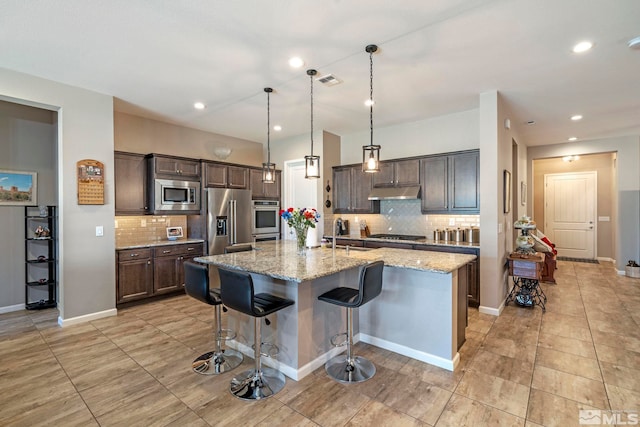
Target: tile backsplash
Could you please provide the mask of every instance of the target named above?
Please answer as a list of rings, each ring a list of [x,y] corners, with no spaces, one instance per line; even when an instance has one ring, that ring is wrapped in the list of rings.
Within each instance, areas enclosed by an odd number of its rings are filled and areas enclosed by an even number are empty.
[[[115,216],[115,226],[116,246],[123,246],[144,243],[151,243],[159,241],[167,240],[166,228],[172,226],[182,226],[184,236],[188,236],[187,229],[187,215],[155,216],[144,215],[146,216]]]
[[[325,235],[331,235],[332,222],[335,217],[340,217],[349,221],[351,237],[360,237],[358,221],[365,221],[369,228],[371,234],[389,233],[411,235],[424,235],[430,239],[435,229],[479,226],[480,220],[480,215],[460,215],[434,214],[426,215],[421,213],[421,200],[395,200],[393,201],[381,201],[380,214],[343,214],[325,215],[324,220]]]

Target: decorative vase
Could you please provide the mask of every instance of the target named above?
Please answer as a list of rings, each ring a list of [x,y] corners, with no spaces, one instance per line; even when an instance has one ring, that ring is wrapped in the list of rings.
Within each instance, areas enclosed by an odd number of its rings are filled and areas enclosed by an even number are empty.
[[[297,250],[298,255],[305,255],[306,251],[306,242],[307,234],[309,226],[307,225],[301,225],[295,227]]]

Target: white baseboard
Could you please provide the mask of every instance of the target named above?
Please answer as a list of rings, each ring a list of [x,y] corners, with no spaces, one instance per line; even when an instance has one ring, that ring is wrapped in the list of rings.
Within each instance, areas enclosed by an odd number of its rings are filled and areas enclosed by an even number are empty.
[[[99,312],[97,312],[75,317],[66,319],[62,319],[61,317],[58,317],[58,322],[59,326],[64,327],[86,322],[103,318],[117,315],[117,309],[112,309],[106,310]]]
[[[457,351],[455,355],[451,360],[425,352],[417,350],[398,344],[364,334],[360,333],[360,337],[361,341],[411,358],[422,361],[429,364],[437,366],[450,371],[454,371],[460,360],[460,356]]]
[[[262,357],[261,362],[262,364],[278,370],[288,377],[296,381],[298,381],[302,379],[324,364],[333,357],[345,351],[346,347],[337,347],[319,356],[315,359],[307,364],[297,369],[273,358],[269,357]],[[229,348],[232,348],[250,357],[254,358],[254,351],[252,347],[235,341],[227,341],[226,344]]]
[[[25,309],[25,305],[23,302],[22,304],[18,304],[10,306],[0,307],[0,314],[18,311]]]
[[[610,262],[614,264],[615,264],[615,260],[611,258],[607,257],[597,257],[595,258],[599,261],[606,262]]]
[[[505,305],[504,300],[497,309],[495,308],[483,306],[479,306],[478,310],[481,313],[487,314],[495,316],[499,316],[504,309]]]

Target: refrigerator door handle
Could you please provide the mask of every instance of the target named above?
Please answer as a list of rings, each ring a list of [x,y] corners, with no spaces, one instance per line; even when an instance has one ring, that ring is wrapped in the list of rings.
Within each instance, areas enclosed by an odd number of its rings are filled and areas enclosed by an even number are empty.
[[[229,200],[229,223],[230,227],[229,234],[230,245],[233,245],[237,243],[236,228],[236,200]]]

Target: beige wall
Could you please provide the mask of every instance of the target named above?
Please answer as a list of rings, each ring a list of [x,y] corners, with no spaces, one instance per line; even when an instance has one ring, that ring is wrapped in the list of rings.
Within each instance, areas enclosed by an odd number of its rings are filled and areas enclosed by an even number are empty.
[[[616,218],[613,211],[614,205],[612,198],[617,191],[614,172],[614,153],[603,153],[580,156],[579,160],[572,162],[566,162],[559,158],[538,159],[533,161],[533,218],[537,223],[539,228],[544,232],[544,174],[584,172],[596,171],[597,175],[597,217],[609,217],[609,221],[597,221],[597,257],[614,259],[614,241],[616,225]]]
[[[114,145],[116,150],[144,154],[155,153],[201,159],[216,160],[253,166],[261,166],[266,157],[266,149],[263,144],[241,139],[170,124],[115,111],[114,116]],[[229,147],[232,151],[228,158],[224,159],[217,158],[214,152],[215,147]]]

